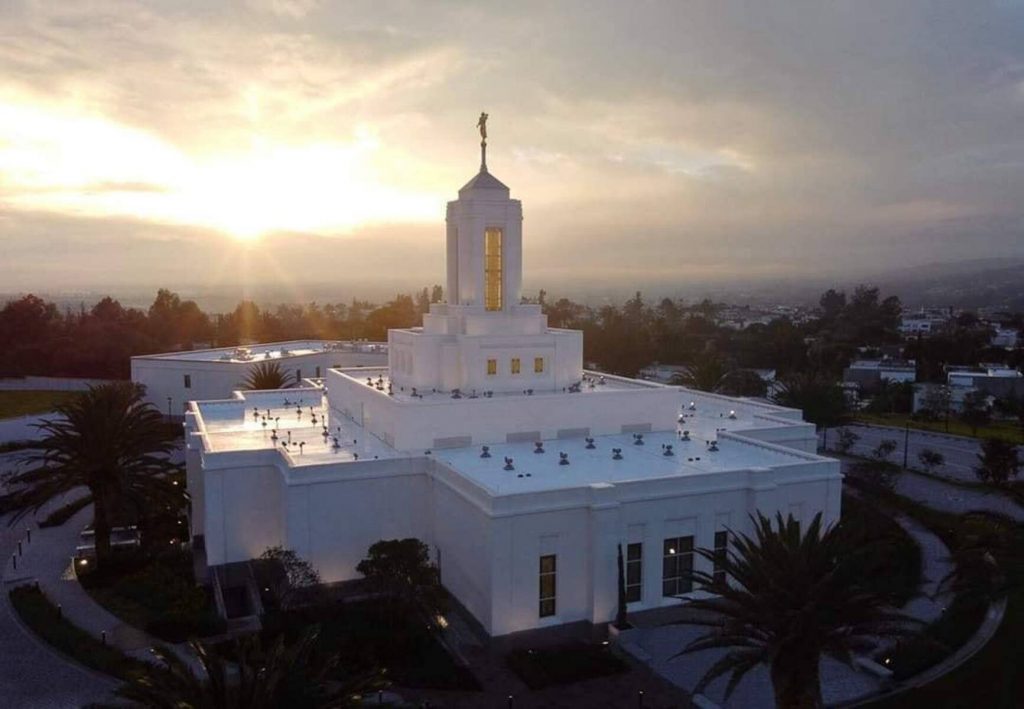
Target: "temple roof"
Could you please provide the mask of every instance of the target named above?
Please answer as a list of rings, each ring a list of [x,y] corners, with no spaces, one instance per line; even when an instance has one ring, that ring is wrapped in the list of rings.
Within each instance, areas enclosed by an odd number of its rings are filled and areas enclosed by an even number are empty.
[[[482,170],[459,190],[460,194],[466,191],[475,190],[502,190],[506,193],[509,193],[509,188],[485,169],[480,169]]]

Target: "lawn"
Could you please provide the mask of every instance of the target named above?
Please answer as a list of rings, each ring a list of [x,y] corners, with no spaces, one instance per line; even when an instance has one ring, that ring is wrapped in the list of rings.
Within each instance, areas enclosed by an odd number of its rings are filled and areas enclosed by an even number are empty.
[[[513,651],[506,656],[506,664],[530,689],[534,690],[627,672],[630,666],[611,653],[608,646],[582,642],[576,642],[536,649],[521,649]]]
[[[184,552],[168,552],[154,558],[138,553],[116,557],[103,572],[91,571],[79,574],[80,583],[98,603],[127,623],[171,643],[181,642],[189,638],[216,635],[225,631],[225,623],[217,616],[209,591],[195,585],[191,555]]]
[[[857,534],[857,545],[861,548],[870,548],[876,552],[865,556],[863,563],[862,577],[868,580],[875,591],[889,598],[892,604],[898,607],[904,605],[918,592],[922,579],[922,561],[920,548],[910,535],[889,515],[879,510],[878,506],[869,503],[855,496],[846,494],[842,500],[842,521]]]
[[[1024,625],[1024,587],[1021,583],[1022,568],[1020,554],[1007,558],[1001,555],[999,561],[1012,577],[1015,583],[1010,592],[1004,620],[992,638],[976,655],[952,672],[923,687],[872,703],[870,707],[877,709],[915,709],[922,706],[934,709],[958,709],[970,707],[984,707],[994,709],[1011,709],[1021,706],[1024,695],[1024,674],[1020,670],[1020,638]],[[1011,531],[1017,547],[1024,544],[1024,534],[1019,528]]]
[[[456,663],[425,622],[410,612],[390,612],[378,601],[359,601],[298,610],[269,612],[263,617],[264,639],[271,640],[283,633],[289,638],[298,637],[305,628],[315,624],[321,627],[316,651],[339,656],[341,670],[349,675],[383,669],[396,685],[414,688],[453,690],[480,690],[480,684],[468,669]]]
[[[1004,639],[1001,646],[994,641],[1007,632],[1008,623],[1020,623],[1022,597],[1020,591],[1011,598],[1007,617],[994,640],[959,670],[928,685],[891,698],[883,699],[869,706],[889,708],[926,706],[949,707],[984,706],[988,707],[1019,706],[1016,702],[1004,703],[995,699],[1024,689],[1024,680],[1014,670],[1014,646]],[[985,610],[983,604],[957,596],[943,616],[925,628],[920,637],[902,642],[888,654],[888,665],[897,679],[910,677],[937,663],[969,639],[981,623]],[[913,517],[935,534],[951,549],[958,549],[969,530],[964,517],[937,511],[892,492],[864,487],[857,479],[848,477],[847,481],[858,488],[871,504],[901,511]],[[999,677],[996,686],[985,686],[983,691],[992,695],[992,701],[977,700],[978,687],[972,686],[987,670]],[[963,674],[973,679],[951,682],[951,678]],[[1017,635],[1020,627],[1011,625],[1013,635]]]
[[[28,586],[21,586],[10,591],[11,602],[22,621],[37,635],[60,652],[95,670],[126,680],[141,671],[142,663],[128,657],[119,651],[101,642],[60,616],[57,608],[39,589]]]
[[[58,405],[71,400],[76,396],[78,392],[60,391],[36,390],[13,391],[0,390],[0,419],[45,413],[51,411]]]
[[[1018,444],[1024,444],[1024,431],[1019,423],[1008,421],[995,421],[983,426],[978,426],[976,435],[971,426],[955,418],[950,418],[947,431],[947,424],[944,420],[932,421],[914,419],[909,414],[875,414],[859,412],[854,417],[856,421],[872,424],[902,428],[908,424],[911,429],[922,430],[961,436],[983,438],[992,437],[999,438]]]

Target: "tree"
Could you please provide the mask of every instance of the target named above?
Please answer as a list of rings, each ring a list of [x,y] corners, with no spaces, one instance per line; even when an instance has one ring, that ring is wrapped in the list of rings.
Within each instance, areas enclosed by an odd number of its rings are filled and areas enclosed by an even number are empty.
[[[754,397],[764,397],[767,392],[767,382],[756,372],[750,369],[736,369],[725,374],[722,378],[717,389],[718,392],[729,396]]]
[[[16,510],[10,524],[30,512],[36,512],[48,501],[80,487],[87,487],[94,510],[94,525],[97,562],[100,567],[110,558],[110,529],[118,519],[127,515],[145,516],[155,510],[178,510],[187,500],[184,490],[171,476],[181,468],[170,463],[169,455],[177,446],[179,429],[165,422],[162,414],[150,404],[143,402],[141,388],[131,383],[118,382],[93,387],[55,409],[56,417],[36,425],[45,435],[38,443],[39,452],[33,455],[28,469],[9,475],[6,481],[9,492],[0,497],[0,509]]]
[[[991,415],[986,404],[984,395],[980,392],[974,391],[969,391],[963,397],[961,413],[961,419],[971,427],[973,436],[977,437],[978,428],[987,424],[991,420]]]
[[[275,361],[264,361],[255,364],[250,368],[243,383],[244,388],[250,390],[262,390],[286,388],[290,386],[289,378],[282,369],[280,363]]]
[[[703,354],[692,359],[687,363],[685,372],[673,376],[671,383],[702,391],[716,392],[729,372],[721,359],[711,354]]]
[[[918,454],[918,460],[925,472],[932,473],[936,468],[940,467],[945,463],[945,459],[942,453],[929,449],[922,449]]]
[[[702,692],[712,680],[728,674],[727,697],[745,674],[761,663],[769,666],[776,707],[810,709],[822,706],[819,672],[820,659],[824,654],[852,666],[854,654],[874,647],[878,637],[898,637],[911,634],[911,619],[888,607],[888,599],[870,587],[862,572],[864,561],[873,550],[862,544],[840,524],[822,530],[821,514],[815,516],[802,536],[798,521],[777,515],[775,523],[760,514],[753,521],[755,535],[732,534],[730,548],[724,556],[712,549],[699,549],[697,553],[725,573],[717,578],[713,572],[698,570],[690,572],[695,583],[718,595],[714,598],[690,600],[688,609],[697,612],[680,623],[705,627],[707,631],[683,648],[678,655],[713,649],[728,649],[728,653],[709,668],[693,691]]]
[[[277,545],[266,549],[260,556],[258,561],[265,571],[278,603],[282,609],[288,610],[305,601],[319,600],[318,593],[322,588],[322,580],[318,572],[312,564],[298,555],[295,551]]]
[[[898,445],[897,441],[893,439],[882,439],[879,443],[872,451],[872,455],[878,462],[889,462],[889,456],[897,449]]]
[[[338,659],[336,655],[324,657],[316,652],[319,629],[314,626],[302,634],[295,643],[287,645],[283,634],[268,647],[264,647],[258,634],[233,643],[235,662],[229,662],[222,653],[211,652],[203,644],[193,641],[190,645],[202,671],[198,676],[174,650],[160,645],[152,650],[159,664],[146,664],[144,669],[115,691],[119,697],[151,709],[275,709],[279,707],[363,707],[361,695],[376,688],[381,682],[369,677],[356,677],[344,682],[337,682]]]
[[[624,563],[622,547],[621,542],[617,548],[617,608],[615,626],[619,629],[624,629],[628,627]]]
[[[356,570],[365,576],[377,593],[407,610],[420,607],[432,616],[442,608],[442,592],[438,568],[429,561],[429,547],[417,538],[407,538],[399,540],[382,540],[375,543],[369,548],[367,557],[358,563]]]
[[[781,380],[779,388],[775,395],[776,402],[785,406],[802,410],[805,418],[819,427],[828,427],[838,425],[845,419],[846,403],[842,389],[836,382],[814,374],[795,374]]]
[[[839,452],[844,455],[848,454],[852,448],[860,438],[858,434],[849,428],[842,428],[839,432],[837,445],[836,447]]]
[[[921,399],[921,413],[927,417],[932,419],[945,418],[948,432],[948,421],[951,399],[951,392],[948,386],[940,384],[927,384]]]
[[[979,464],[975,469],[976,476],[983,482],[1000,485],[1017,476],[1021,464],[1016,446],[1009,442],[998,438],[986,438],[981,445],[981,451],[977,456]]]
[[[823,312],[823,321],[832,322],[836,320],[846,307],[847,301],[845,292],[829,289],[820,297],[819,304]]]

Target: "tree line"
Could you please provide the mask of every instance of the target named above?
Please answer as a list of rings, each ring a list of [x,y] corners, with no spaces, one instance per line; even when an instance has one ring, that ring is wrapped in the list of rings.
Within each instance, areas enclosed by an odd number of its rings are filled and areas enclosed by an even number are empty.
[[[545,290],[523,301],[539,304],[552,327],[583,330],[587,366],[631,377],[653,362],[687,367],[689,386],[735,394],[759,395],[759,383],[748,373],[754,369],[773,369],[779,379],[838,382],[845,367],[865,348],[879,352],[902,341],[899,329],[902,308],[898,297],[881,295],[878,288],[861,285],[849,294],[831,288],[823,294],[813,317],[798,323],[785,316],[739,330],[719,324],[718,317],[725,305],[707,300],[688,303],[679,299],[646,300],[639,291],[624,303],[589,306],[564,297],[552,299]],[[0,311],[0,376],[40,375],[127,378],[131,356],[204,346],[232,346],[245,343],[301,339],[386,340],[388,329],[416,326],[432,303],[443,302],[443,289],[437,285],[378,304],[354,298],[350,303],[260,305],[250,300],[241,301],[230,313],[206,314],[197,303],[161,288],[147,310],[126,307],[109,296],[90,308],[62,309],[32,294],[7,302]],[[948,330],[905,342],[905,357],[917,359],[922,381],[942,381],[946,364],[973,364],[983,361],[1020,365],[1021,352],[988,347],[989,332],[971,314],[964,314]]]

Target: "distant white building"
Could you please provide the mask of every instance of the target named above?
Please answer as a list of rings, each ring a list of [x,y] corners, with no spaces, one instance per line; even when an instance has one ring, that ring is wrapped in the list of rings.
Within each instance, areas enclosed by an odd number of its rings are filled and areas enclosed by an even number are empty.
[[[905,336],[927,335],[937,331],[947,325],[950,321],[950,317],[946,315],[930,314],[918,314],[920,315],[903,316],[899,328],[899,333]]]
[[[1019,343],[1019,332],[1016,328],[1010,327],[996,327],[995,331],[989,343],[994,347],[1001,347],[1007,349],[1015,349]]]
[[[186,351],[131,357],[131,380],[146,387],[146,400],[171,416],[182,416],[189,401],[228,398],[241,387],[254,365],[264,362],[276,362],[295,387],[301,385],[305,378],[321,378],[330,367],[379,366],[387,362],[387,343],[304,340],[225,348]]]
[[[280,391],[238,392],[229,400],[192,403],[186,416],[188,484],[193,497],[193,530],[211,568],[244,563],[272,545],[284,545],[313,563],[327,582],[359,578],[355,568],[371,544],[381,539],[416,537],[430,545],[444,585],[492,637],[568,624],[584,628],[612,621],[617,605],[617,552],[621,545],[630,577],[626,592],[631,612],[655,609],[705,593],[688,582],[686,569],[709,566],[694,550],[724,546],[728,530],[747,531],[751,513],[791,515],[806,524],[819,512],[829,524],[840,516],[841,478],[838,461],[816,455],[815,427],[802,421],[800,411],[583,370],[581,332],[551,328],[537,305],[521,305],[521,203],[483,166],[448,207],[447,258],[449,303],[433,305],[421,327],[391,331],[387,366],[375,369],[331,368],[323,372],[323,386]]]
[[[843,383],[855,385],[860,392],[869,393],[883,382],[901,383],[914,382],[916,378],[916,362],[912,360],[902,360],[885,358],[869,360],[855,360],[844,370]]]

